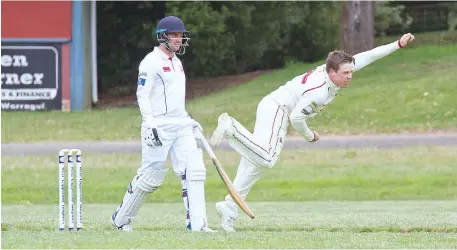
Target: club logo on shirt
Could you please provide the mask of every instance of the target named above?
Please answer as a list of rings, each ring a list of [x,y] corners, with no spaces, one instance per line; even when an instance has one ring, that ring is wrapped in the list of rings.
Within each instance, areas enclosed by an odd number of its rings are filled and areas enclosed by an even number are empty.
[[[144,86],[146,81],[147,80],[143,78],[139,78],[137,84],[140,85]]]
[[[145,72],[139,72],[138,80],[137,84],[140,85],[144,86],[146,81],[147,73]]]
[[[312,102],[312,103],[300,111],[305,115],[310,116],[314,116],[322,110],[325,106],[326,105],[319,105],[315,102]]]
[[[309,115],[312,113],[305,108],[303,109],[302,109],[301,113],[303,113],[305,115]]]
[[[170,67],[163,67],[163,71],[166,72],[170,72],[171,71]]]

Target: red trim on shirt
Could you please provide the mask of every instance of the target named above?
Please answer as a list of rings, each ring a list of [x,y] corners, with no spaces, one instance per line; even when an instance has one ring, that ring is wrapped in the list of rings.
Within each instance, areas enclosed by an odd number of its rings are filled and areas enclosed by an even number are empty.
[[[311,70],[309,71],[303,76],[301,84],[305,84],[307,80],[307,79],[311,73],[313,73],[314,70]]]
[[[399,47],[402,48],[403,48],[403,47],[400,42],[400,40],[397,41],[399,42],[397,42]]]
[[[302,95],[303,95],[307,92],[321,87],[325,85],[326,82],[324,81],[325,82],[320,85],[316,87],[309,89],[305,91],[304,91]]]

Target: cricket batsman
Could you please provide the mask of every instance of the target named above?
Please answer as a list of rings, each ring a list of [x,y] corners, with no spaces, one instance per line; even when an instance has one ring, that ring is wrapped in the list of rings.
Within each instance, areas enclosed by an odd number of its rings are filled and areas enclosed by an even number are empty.
[[[246,128],[235,119],[226,113],[221,114],[218,119],[218,125],[211,137],[210,144],[214,146],[219,145],[222,139],[228,139],[230,146],[240,154],[241,158],[233,184],[244,200],[252,187],[259,179],[264,169],[273,167],[277,161],[284,143],[289,120],[295,130],[309,142],[318,142],[319,134],[308,127],[307,121],[321,112],[337,95],[341,88],[347,88],[351,81],[353,73],[363,68],[377,60],[405,47],[416,38],[412,34],[406,33],[399,40],[352,56],[342,51],[334,51],[329,53],[325,63],[313,70],[297,76],[262,99],[257,108],[254,132],[250,133]],[[228,232],[235,232],[233,224],[238,215],[238,207],[228,194],[223,201],[216,203],[216,208],[221,220],[222,228]]]
[[[179,17],[169,16],[160,20],[156,30],[156,36],[160,45],[155,47],[140,63],[137,87],[137,100],[142,117],[141,132],[142,154],[142,164],[128,186],[123,199],[111,217],[111,221],[115,228],[124,231],[133,231],[132,223],[145,199],[160,187],[166,177],[168,169],[163,167],[168,155],[170,155],[174,172],[180,179],[182,184],[182,195],[186,211],[186,229],[195,232],[216,232],[208,227],[205,203],[204,185],[206,178],[206,169],[204,165],[202,150],[198,148],[193,132],[194,127],[201,129],[201,125],[190,117],[185,108],[186,78],[182,64],[176,54],[183,55],[188,44],[189,36],[183,22]]]

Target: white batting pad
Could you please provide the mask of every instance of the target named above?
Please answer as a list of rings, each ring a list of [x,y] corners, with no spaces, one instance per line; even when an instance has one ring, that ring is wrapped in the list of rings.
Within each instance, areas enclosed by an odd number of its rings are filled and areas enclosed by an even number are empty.
[[[203,155],[202,150],[199,148],[194,151],[196,152],[189,155],[188,162],[186,170],[186,179],[189,209],[191,229],[193,231],[202,231],[202,228],[207,227],[206,205],[205,198],[204,182],[206,179],[206,169],[204,165],[203,159]]]
[[[112,218],[115,225],[119,228],[125,225],[130,223],[138,213],[141,206],[147,196],[158,188],[163,182],[169,169],[153,169],[145,172],[145,173],[135,176],[129,185],[122,202],[116,210]]]

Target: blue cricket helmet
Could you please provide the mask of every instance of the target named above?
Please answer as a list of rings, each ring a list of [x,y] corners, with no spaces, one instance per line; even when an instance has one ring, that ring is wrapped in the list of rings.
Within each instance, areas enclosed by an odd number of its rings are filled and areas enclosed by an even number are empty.
[[[168,38],[167,33],[179,32],[183,32],[183,40],[181,45],[179,51],[174,53],[182,56],[185,52],[185,47],[189,46],[188,41],[190,39],[188,36],[188,32],[182,20],[175,16],[167,16],[159,21],[157,26],[156,33],[157,39],[160,44],[164,43],[167,49],[173,52],[170,48],[168,43],[170,39]]]

